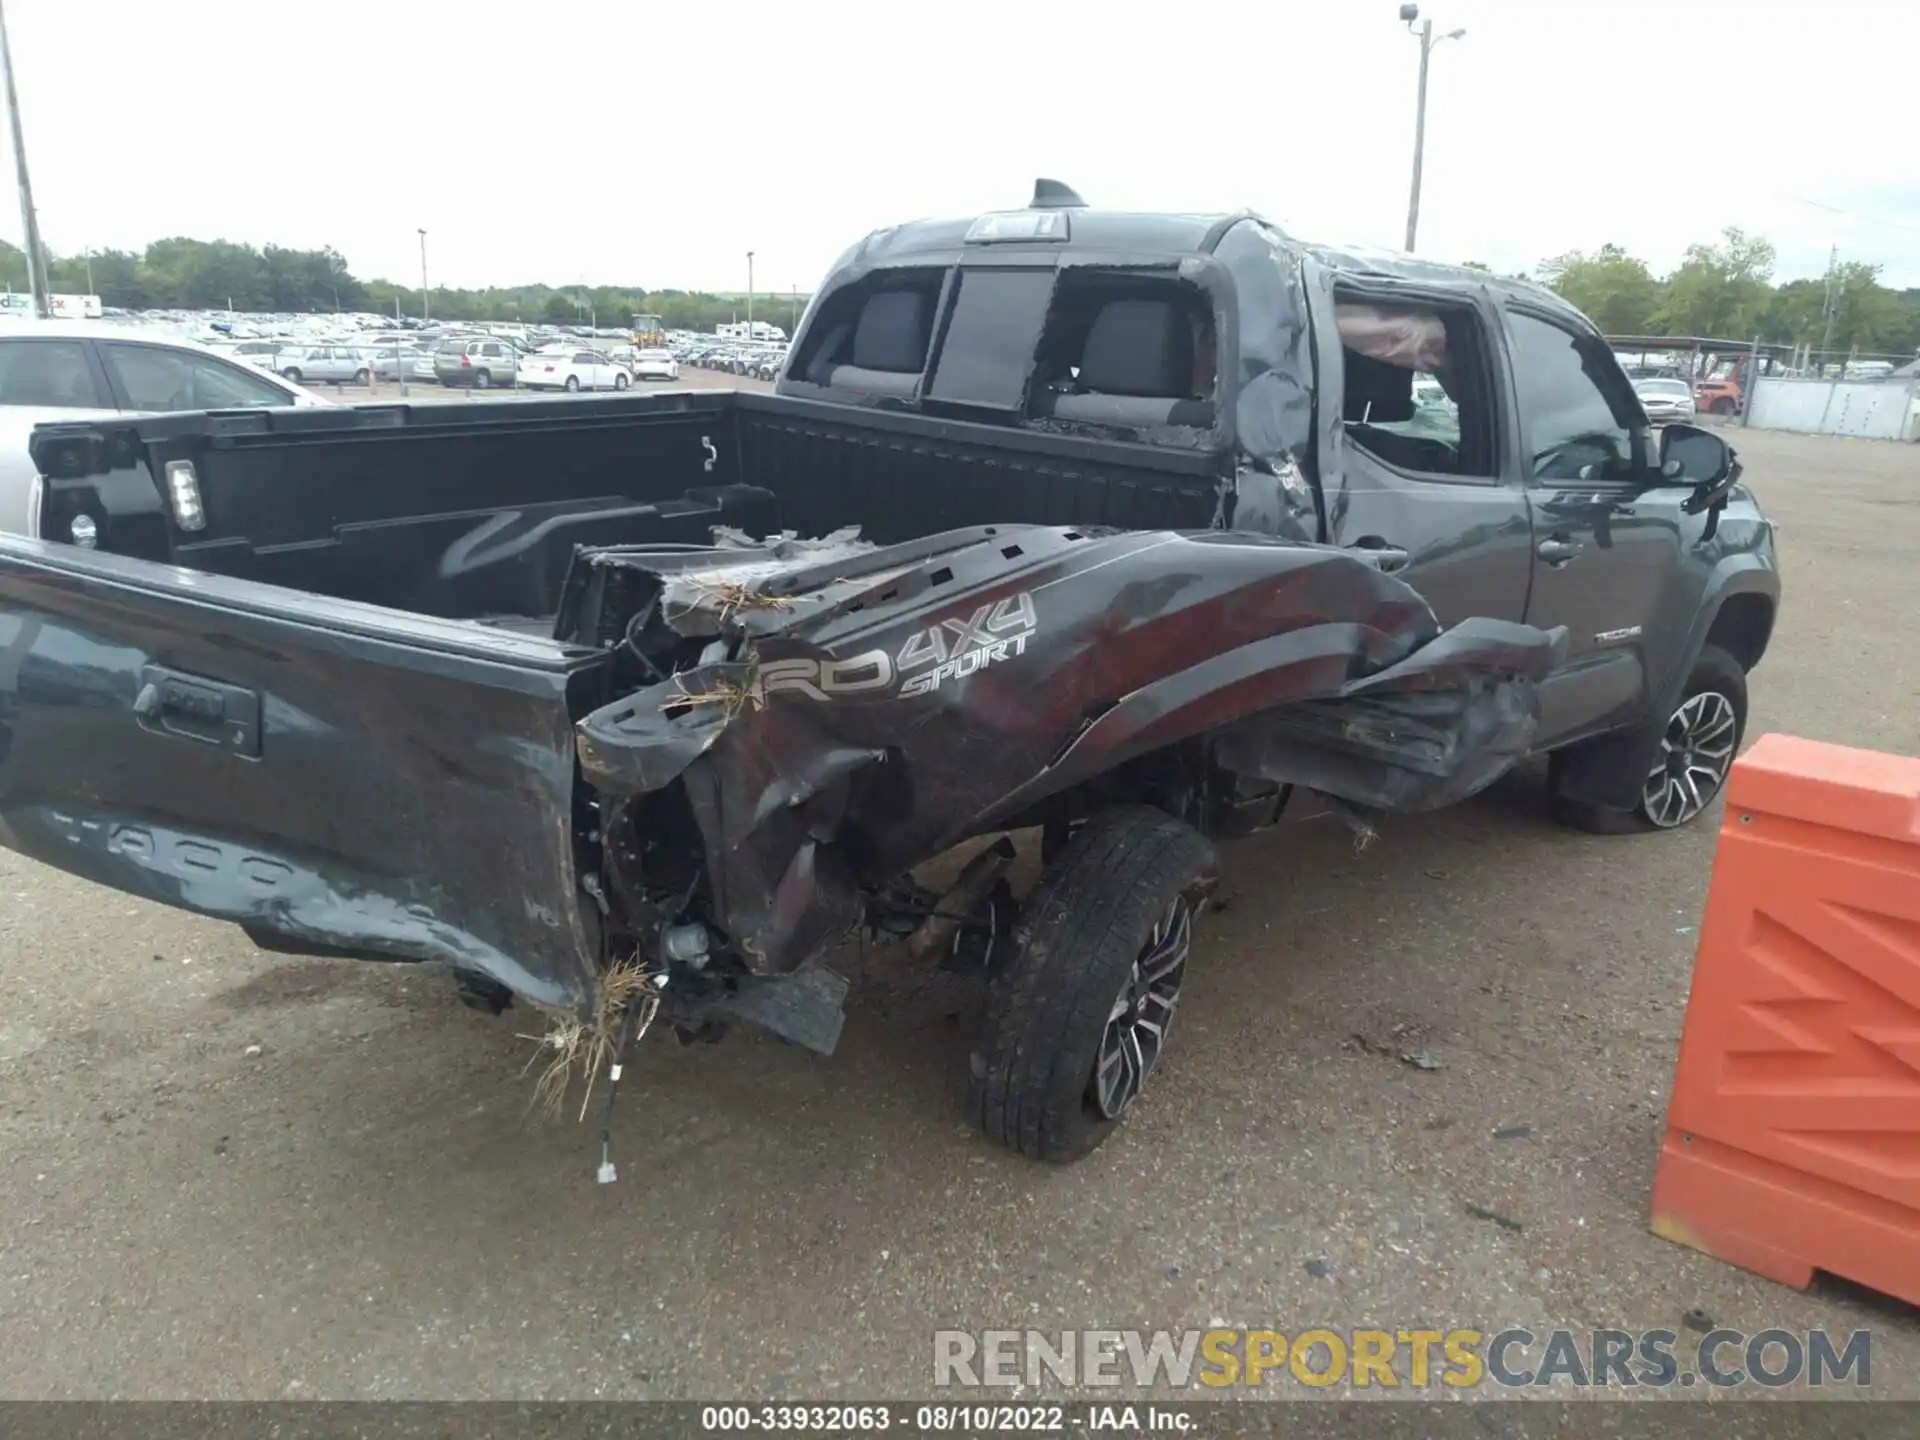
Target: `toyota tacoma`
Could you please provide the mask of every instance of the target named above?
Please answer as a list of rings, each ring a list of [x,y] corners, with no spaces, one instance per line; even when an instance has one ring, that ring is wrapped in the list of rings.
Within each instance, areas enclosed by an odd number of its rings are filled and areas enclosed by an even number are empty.
[[[1591,831],[1663,830],[1697,818],[1725,782],[1779,599],[1772,535],[1723,439],[1683,424],[1655,432],[1600,334],[1550,291],[1467,268],[1299,241],[1257,216],[1109,213],[1044,180],[1027,208],[876,231],[841,256],[811,302],[774,393],[688,392],[540,401],[105,417],[36,430],[35,535],[0,535],[0,844],[104,885],[237,924],[280,952],[446,963],[473,1005],[528,1004],[552,1016],[560,1060],[609,1070],[647,1024],[706,1039],[740,1022],[831,1052],[847,983],[831,966],[836,941],[860,929],[984,977],[988,998],[967,1081],[970,1117],[997,1142],[1045,1160],[1084,1155],[1117,1125],[1161,1058],[1222,840],[1318,810],[1368,833],[1385,815],[1456,803],[1529,755],[1546,755],[1555,812]],[[1039,880],[1017,898],[1005,874],[1016,836],[1040,850]]]

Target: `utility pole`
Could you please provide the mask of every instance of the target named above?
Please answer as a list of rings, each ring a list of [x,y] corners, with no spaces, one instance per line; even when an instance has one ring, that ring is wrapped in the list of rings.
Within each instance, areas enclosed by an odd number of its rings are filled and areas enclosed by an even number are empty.
[[[36,314],[42,319],[51,317],[51,306],[46,268],[46,255],[41,243],[31,188],[11,55],[4,13],[4,4],[0,2],[0,70],[4,71],[12,143],[16,158],[18,194],[22,213],[23,238],[28,267],[28,280]]]
[[[751,341],[754,337],[752,322],[754,289],[753,267],[754,252],[750,250],[746,253],[748,278],[746,313],[748,332],[747,337]]]
[[[1825,290],[1823,341],[1821,346],[1823,374],[1826,355],[1831,349],[1840,301],[1841,284],[1837,269],[1837,243],[1831,247]]]
[[[426,239],[427,231],[421,227],[418,231],[420,243],[422,283],[422,319],[424,324],[430,320],[430,310]]]
[[[1416,31],[1415,24],[1419,19],[1418,4],[1401,4],[1398,15],[1420,44],[1415,136],[1404,250],[1411,252],[1415,250],[1424,157],[1424,139],[1430,56],[1433,48],[1444,40],[1462,38],[1466,32],[1459,28],[1435,37],[1431,20],[1421,21]]]

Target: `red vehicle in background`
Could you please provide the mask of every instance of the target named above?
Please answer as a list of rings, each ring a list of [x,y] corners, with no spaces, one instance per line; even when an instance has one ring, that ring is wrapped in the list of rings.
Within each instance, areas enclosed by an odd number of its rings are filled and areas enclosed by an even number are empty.
[[[1619,354],[1662,358],[1664,366],[1657,372],[1692,379],[1699,413],[1727,417],[1739,414],[1744,404],[1748,370],[1756,352],[1753,342],[1692,337],[1652,336],[1607,336],[1608,343]],[[1786,360],[1781,347],[1759,346],[1759,374],[1778,374]]]

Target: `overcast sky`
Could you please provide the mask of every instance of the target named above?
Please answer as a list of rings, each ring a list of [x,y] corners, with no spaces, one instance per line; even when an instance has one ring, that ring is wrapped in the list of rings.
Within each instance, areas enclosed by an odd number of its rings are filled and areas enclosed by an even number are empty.
[[[419,281],[418,227],[427,228],[432,281],[464,287],[537,281],[742,289],[751,248],[758,290],[806,289],[849,241],[893,220],[1024,205],[1036,173],[1068,180],[1094,205],[1150,209],[1253,209],[1310,238],[1399,246],[1403,238],[1418,52],[1389,0],[965,0],[770,0],[762,5],[712,0],[459,0],[6,0],[41,231],[54,251],[141,246],[162,235],[340,248],[357,274]],[[1888,283],[1920,286],[1920,155],[1915,126],[1920,4],[1902,0],[1431,0],[1436,28],[1468,31],[1434,51],[1419,249],[1518,270],[1558,252],[1616,241],[1664,271],[1689,243],[1734,223],[1775,240],[1783,278],[1820,272],[1833,242],[1845,257],[1883,264]],[[0,202],[0,236],[19,242],[18,207]]]

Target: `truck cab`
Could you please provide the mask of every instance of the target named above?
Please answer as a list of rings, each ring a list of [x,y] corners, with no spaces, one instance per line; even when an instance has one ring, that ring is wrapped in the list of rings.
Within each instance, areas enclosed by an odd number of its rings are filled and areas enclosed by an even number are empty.
[[[1566,749],[1594,736],[1638,728],[1682,691],[1702,645],[1725,643],[1749,668],[1765,649],[1777,593],[1770,529],[1738,480],[1737,458],[1717,436],[1688,426],[1657,437],[1610,347],[1585,317],[1542,286],[1400,254],[1303,242],[1254,214],[1154,215],[1096,211],[1063,184],[1042,180],[1026,210],[887,227],[844,252],[809,305],[778,388],[787,395],[1032,434],[1096,437],[1204,457],[1218,489],[1216,525],[1368,552],[1421,593],[1443,624],[1486,615],[1569,629],[1568,662],[1542,690],[1544,749]],[[1624,774],[1601,786],[1569,759],[1563,773],[1583,805],[1626,801]]]

